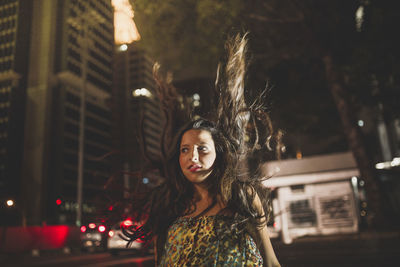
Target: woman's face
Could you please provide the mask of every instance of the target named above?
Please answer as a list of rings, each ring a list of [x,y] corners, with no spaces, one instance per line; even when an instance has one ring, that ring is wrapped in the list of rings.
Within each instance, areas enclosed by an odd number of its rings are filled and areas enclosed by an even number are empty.
[[[194,184],[198,184],[204,182],[209,175],[212,171],[212,168],[216,158],[216,154],[214,142],[211,134],[209,131],[203,130],[191,129],[184,133],[181,140],[180,147],[180,152],[179,161],[182,172],[187,179]]]

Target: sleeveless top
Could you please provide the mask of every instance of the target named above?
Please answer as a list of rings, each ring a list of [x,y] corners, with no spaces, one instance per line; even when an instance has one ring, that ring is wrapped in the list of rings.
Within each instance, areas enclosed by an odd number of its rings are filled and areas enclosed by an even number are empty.
[[[263,266],[263,260],[257,247],[252,237],[245,231],[239,232],[231,230],[232,220],[230,217],[222,215],[213,215],[211,216],[201,216],[196,218],[180,217],[171,225],[168,231],[163,253],[159,266],[233,266]]]

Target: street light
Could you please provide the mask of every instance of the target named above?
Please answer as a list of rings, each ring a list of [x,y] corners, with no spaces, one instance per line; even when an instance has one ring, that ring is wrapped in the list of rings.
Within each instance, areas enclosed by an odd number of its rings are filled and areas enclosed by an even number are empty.
[[[144,88],[139,88],[141,89],[137,89],[133,90],[132,95],[135,97],[143,96],[147,97],[151,97],[152,95],[150,91],[148,89]]]
[[[10,199],[6,201],[6,205],[9,207],[12,207],[14,205],[14,201],[11,199]]]

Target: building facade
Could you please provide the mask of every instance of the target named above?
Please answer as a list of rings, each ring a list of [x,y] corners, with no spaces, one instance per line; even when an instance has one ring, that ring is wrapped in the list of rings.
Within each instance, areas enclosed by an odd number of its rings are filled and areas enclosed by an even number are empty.
[[[110,174],[110,162],[105,155],[112,150],[112,117],[111,106],[113,73],[112,69],[114,40],[113,11],[110,1],[104,0],[35,0],[1,0],[0,5],[0,78],[0,183],[2,203],[5,198],[14,200],[15,220],[12,224],[78,224],[96,211],[96,203]]]
[[[52,139],[51,152],[54,163],[49,166],[49,173],[61,178],[53,185],[57,194],[50,195],[47,210],[56,209],[56,221],[69,224],[75,220],[77,224],[94,215],[103,191],[103,187],[110,175],[111,166],[109,159],[104,156],[112,151],[111,135],[113,126],[111,109],[113,44],[114,43],[113,12],[110,1],[101,0],[83,1],[63,1],[64,6],[58,10],[59,25],[62,30],[57,31],[56,40],[57,56],[54,67],[58,82],[53,97]],[[62,203],[57,207],[53,205],[58,198]]]
[[[139,184],[142,183],[149,185],[157,184],[160,179],[156,172],[147,172],[145,169],[149,162],[144,156],[145,153],[152,160],[157,160],[161,154],[161,137],[165,119],[160,107],[159,100],[155,92],[155,82],[152,74],[153,60],[147,55],[145,51],[139,48],[134,43],[130,45],[118,47],[115,56],[114,79],[115,101],[115,107],[116,117],[120,127],[115,139],[115,146],[119,148],[120,153],[124,155],[120,163],[121,168],[132,172],[144,171],[143,175],[139,177],[124,177],[124,181],[125,187],[132,189],[133,185],[137,185],[140,178]]]
[[[23,21],[31,18],[31,9],[32,5],[31,1],[4,0],[6,1],[0,1],[0,217],[5,219],[0,223],[5,225],[17,223],[21,221],[20,205],[22,196],[20,191],[22,175],[21,171],[23,156],[25,109],[25,101],[27,81],[27,68],[26,59],[29,53],[29,46],[25,45],[29,43],[30,35],[30,27]]]

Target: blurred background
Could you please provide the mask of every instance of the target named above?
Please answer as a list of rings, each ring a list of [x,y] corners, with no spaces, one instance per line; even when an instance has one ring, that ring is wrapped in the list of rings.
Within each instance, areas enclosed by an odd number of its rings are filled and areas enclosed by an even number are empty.
[[[400,219],[400,80],[397,2],[392,0],[336,0],[328,1],[306,0],[198,0],[0,0],[0,261],[5,265],[95,265],[152,264],[152,245],[137,244],[128,252],[136,252],[112,258],[107,253],[118,254],[124,250],[123,240],[114,240],[121,228],[135,224],[128,202],[134,190],[147,190],[163,181],[156,168],[148,168],[149,160],[160,156],[160,140],[165,119],[156,92],[151,68],[156,61],[161,64],[161,73],[171,78],[179,93],[180,109],[191,108],[196,116],[208,116],[215,103],[214,83],[218,64],[226,59],[225,42],[235,34],[248,32],[249,50],[246,96],[249,100],[267,89],[262,99],[275,127],[283,132],[283,146],[279,147],[280,161],[273,157],[269,151],[261,150],[248,161],[249,168],[270,177],[264,185],[272,191],[273,213],[269,227],[281,266],[384,266],[396,266]]]

